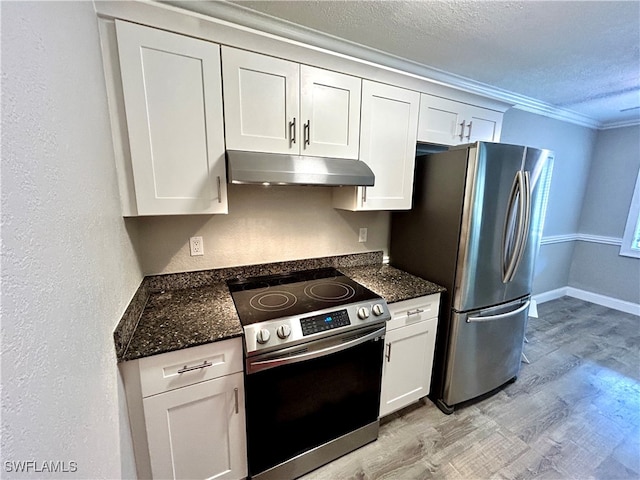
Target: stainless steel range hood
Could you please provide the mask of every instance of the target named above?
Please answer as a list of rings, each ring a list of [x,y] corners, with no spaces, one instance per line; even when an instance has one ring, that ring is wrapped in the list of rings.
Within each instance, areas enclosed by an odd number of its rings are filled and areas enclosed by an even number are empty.
[[[364,162],[357,160],[292,155],[228,150],[227,155],[227,175],[230,183],[245,184],[286,185],[350,186],[374,186],[374,175],[372,171]]]

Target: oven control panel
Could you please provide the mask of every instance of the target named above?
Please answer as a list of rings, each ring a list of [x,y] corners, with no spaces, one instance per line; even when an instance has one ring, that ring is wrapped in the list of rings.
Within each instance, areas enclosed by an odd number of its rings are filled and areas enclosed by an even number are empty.
[[[300,319],[300,322],[303,336],[305,336],[333,329],[339,327],[347,326],[351,324],[347,310],[342,310]]]
[[[251,324],[244,327],[246,354],[252,356],[257,354],[302,344],[308,341],[325,338],[346,331],[359,328],[365,325],[388,321],[391,317],[387,304],[382,298],[371,301],[342,305],[340,309],[328,309],[312,312],[305,316],[290,316],[264,322]]]

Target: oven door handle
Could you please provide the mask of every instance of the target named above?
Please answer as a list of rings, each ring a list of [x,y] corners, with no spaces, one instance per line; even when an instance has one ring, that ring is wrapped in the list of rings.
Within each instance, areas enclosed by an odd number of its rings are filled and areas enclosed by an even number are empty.
[[[386,325],[381,328],[352,340],[335,345],[303,353],[296,355],[280,357],[268,360],[247,361],[247,373],[250,374],[276,367],[300,362],[328,355],[339,352],[377,338],[383,337],[386,329]]]

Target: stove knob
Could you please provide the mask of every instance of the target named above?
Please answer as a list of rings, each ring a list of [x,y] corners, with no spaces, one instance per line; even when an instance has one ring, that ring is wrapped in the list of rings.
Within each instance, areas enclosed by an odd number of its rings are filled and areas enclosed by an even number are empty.
[[[283,324],[284,325],[280,325],[277,329],[277,334],[280,339],[286,339],[291,333],[291,329],[289,325]]]
[[[363,320],[369,317],[370,313],[369,314],[369,309],[365,307],[362,307],[358,309],[357,316],[361,319]]]
[[[259,330],[256,336],[257,338],[257,342],[261,344],[264,344],[268,342],[270,338],[270,334],[269,330],[263,328]]]
[[[372,308],[372,311],[374,315],[379,316],[383,314],[384,313],[384,309],[382,305],[380,304],[374,304]]]

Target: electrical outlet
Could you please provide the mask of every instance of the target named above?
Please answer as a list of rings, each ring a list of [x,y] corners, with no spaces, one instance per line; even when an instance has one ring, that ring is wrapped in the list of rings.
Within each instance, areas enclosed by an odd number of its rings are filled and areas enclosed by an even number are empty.
[[[197,236],[195,237],[191,237],[190,240],[190,255],[193,256],[200,256],[204,255],[204,251],[203,240],[201,236]]]
[[[367,241],[367,237],[368,229],[366,228],[360,228],[359,231],[359,237],[358,241],[361,243],[365,243]]]

